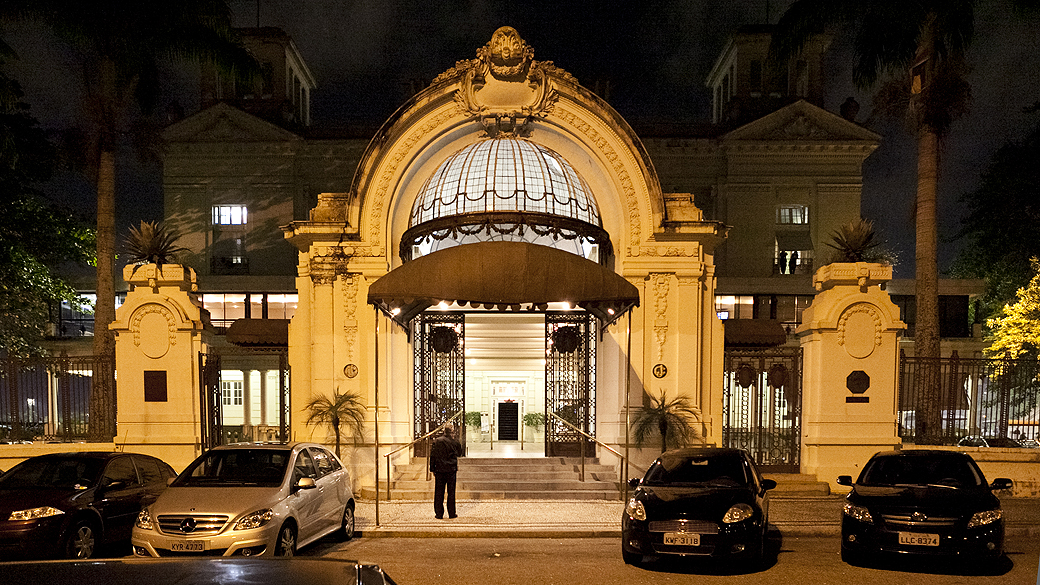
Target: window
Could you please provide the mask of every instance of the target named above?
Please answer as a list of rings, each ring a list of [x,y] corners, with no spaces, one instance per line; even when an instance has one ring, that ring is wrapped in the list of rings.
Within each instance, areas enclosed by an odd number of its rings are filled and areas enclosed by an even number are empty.
[[[137,472],[131,459],[129,456],[117,458],[110,462],[106,469],[100,485],[105,486],[119,483],[124,488],[135,486],[139,484]]]
[[[729,319],[750,319],[754,317],[754,297],[749,295],[720,295],[716,297],[716,309],[719,318],[724,320]]]
[[[804,205],[786,204],[777,205],[776,214],[776,223],[783,225],[807,225],[809,221],[808,207]]]
[[[244,225],[247,223],[247,207],[240,205],[221,205],[213,207],[213,225],[229,226]]]
[[[223,405],[243,405],[243,381],[221,381],[222,395],[222,401]]]

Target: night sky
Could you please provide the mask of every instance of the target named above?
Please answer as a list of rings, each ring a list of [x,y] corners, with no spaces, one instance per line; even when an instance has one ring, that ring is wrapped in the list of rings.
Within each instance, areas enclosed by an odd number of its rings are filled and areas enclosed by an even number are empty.
[[[609,102],[635,126],[657,122],[701,125],[709,120],[711,95],[703,83],[728,35],[741,25],[774,22],[791,0],[527,1],[472,0],[467,2],[396,0],[258,0],[246,0],[231,1],[236,26],[277,26],[290,33],[317,80],[312,112],[314,126],[379,126],[407,97],[414,82],[428,82],[460,60],[472,58],[500,25],[514,26],[534,50],[535,59],[552,61],[592,89],[609,80]],[[1040,15],[1031,21],[1014,18],[1007,0],[980,0],[976,15],[976,35],[969,54],[973,100],[970,115],[955,123],[945,145],[940,177],[940,238],[951,236],[959,227],[959,197],[975,188],[994,151],[1008,140],[1020,138],[1040,121],[1040,114],[1024,114],[1021,109],[1040,100]],[[913,139],[894,122],[871,122],[869,128],[883,135],[881,147],[865,162],[862,212],[900,254],[896,277],[913,278],[912,204],[916,187],[916,156]],[[74,124],[80,115],[75,62],[50,43],[45,30],[30,26],[4,28],[4,36],[22,58],[6,68],[22,83],[35,115],[50,129]],[[120,229],[139,219],[161,219],[161,177],[156,163],[135,159],[121,170]],[[862,104],[859,123],[871,118],[871,95],[852,86],[847,42],[836,36],[825,66],[831,79],[823,105],[833,112],[850,95]],[[189,114],[196,110],[198,98],[193,69],[170,68],[164,99],[178,101]],[[82,207],[89,206],[90,185],[67,173],[52,191],[57,199]],[[958,243],[940,241],[942,269],[957,255]]]

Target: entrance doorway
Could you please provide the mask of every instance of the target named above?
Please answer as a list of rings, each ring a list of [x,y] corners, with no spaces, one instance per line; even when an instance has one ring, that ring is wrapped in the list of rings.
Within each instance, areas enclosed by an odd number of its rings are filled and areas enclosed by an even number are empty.
[[[519,404],[512,401],[498,402],[498,410],[496,419],[499,423],[497,428],[499,441],[515,441],[519,440]]]

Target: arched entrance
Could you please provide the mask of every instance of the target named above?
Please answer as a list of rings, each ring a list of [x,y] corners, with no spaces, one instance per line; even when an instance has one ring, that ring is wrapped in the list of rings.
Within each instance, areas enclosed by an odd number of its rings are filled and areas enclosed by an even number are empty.
[[[465,312],[427,311],[430,307],[466,307],[545,316],[544,377],[545,455],[555,456],[578,455],[583,441],[579,431],[595,436],[596,346],[598,332],[640,303],[638,290],[624,278],[578,255],[545,246],[523,242],[483,242],[445,248],[402,265],[371,284],[367,300],[413,334],[415,351],[415,439],[422,436],[461,412],[465,404]],[[500,402],[492,390],[493,414],[500,428],[502,415],[519,425],[519,405],[508,375],[499,380]],[[545,311],[551,303],[568,303],[577,310],[569,312]]]
[[[726,234],[724,225],[704,220],[690,193],[665,195],[643,146],[624,118],[565,71],[546,61],[538,61],[514,29],[502,27],[473,59],[460,61],[408,101],[381,128],[362,155],[349,192],[321,193],[307,220],[285,227],[286,237],[300,250],[298,286],[300,303],[289,330],[294,402],[347,389],[364,397],[370,405],[363,448],[359,441],[357,478],[371,484],[386,452],[399,452],[436,420],[438,392],[447,389],[450,409],[469,410],[465,378],[474,372],[464,352],[477,344],[466,339],[482,328],[515,328],[507,319],[529,319],[522,326],[541,330],[502,342],[530,344],[542,362],[527,375],[491,364],[481,382],[499,389],[503,400],[481,404],[481,411],[521,419],[539,399],[543,414],[570,417],[596,434],[600,453],[629,451],[628,420],[650,395],[685,393],[701,406],[706,441],[720,443],[722,327],[714,312],[713,253]],[[464,345],[438,356],[427,338],[440,323],[431,319],[416,336],[416,319],[461,313],[457,334]],[[320,430],[309,428],[295,409],[292,427],[320,441]],[[552,352],[562,337],[582,339],[574,352]],[[579,323],[545,317],[555,311],[585,319]],[[607,326],[633,307],[626,327]],[[528,376],[538,390],[519,389]],[[379,309],[365,312],[366,301]]]

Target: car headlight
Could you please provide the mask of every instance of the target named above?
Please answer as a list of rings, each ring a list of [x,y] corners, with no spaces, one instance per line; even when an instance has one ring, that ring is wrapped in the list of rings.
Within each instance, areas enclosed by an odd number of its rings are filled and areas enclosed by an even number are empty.
[[[11,512],[8,521],[18,521],[31,520],[54,516],[64,514],[65,511],[49,506],[35,508],[16,511]]]
[[[987,525],[1002,519],[1002,509],[996,509],[977,512],[973,515],[968,524],[967,528],[972,528]]]
[[[144,530],[154,530],[154,525],[148,508],[143,508],[138,515],[135,524],[136,527]]]
[[[636,498],[631,498],[626,507],[626,513],[633,519],[641,521],[645,521],[647,519],[645,508],[642,502],[635,499]]]
[[[234,526],[234,530],[246,530],[258,528],[267,524],[273,517],[273,510],[269,509],[264,509],[253,512],[242,517]]]
[[[726,524],[740,522],[749,519],[754,515],[754,509],[749,505],[745,503],[738,503],[729,508],[723,517],[722,522]]]
[[[844,506],[844,514],[856,520],[867,523],[872,523],[872,517],[869,511],[866,507],[854,505],[850,503],[846,503]]]

